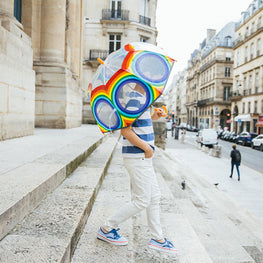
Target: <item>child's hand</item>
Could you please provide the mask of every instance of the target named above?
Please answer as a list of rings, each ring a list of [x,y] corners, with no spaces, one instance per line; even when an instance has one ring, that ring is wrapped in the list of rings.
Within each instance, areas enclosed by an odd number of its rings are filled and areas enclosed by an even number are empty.
[[[148,146],[150,147],[146,149],[148,150],[145,150],[144,154],[145,152],[145,158],[151,158],[153,156],[154,152],[155,151],[151,148],[153,147]]]
[[[167,115],[167,108],[164,106],[161,107],[163,108],[155,108],[154,113],[152,115],[152,120],[157,120],[162,117],[166,117]]]

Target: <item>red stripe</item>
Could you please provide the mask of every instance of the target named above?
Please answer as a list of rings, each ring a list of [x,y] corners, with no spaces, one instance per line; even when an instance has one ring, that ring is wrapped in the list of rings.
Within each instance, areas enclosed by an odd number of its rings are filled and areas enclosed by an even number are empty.
[[[150,244],[148,245],[154,246],[159,248],[164,249],[171,251],[177,251],[179,250],[171,249],[167,248],[158,246],[156,245]]]
[[[112,242],[120,243],[124,243],[128,241],[116,241],[109,239],[104,236],[103,236],[98,233],[98,235]]]

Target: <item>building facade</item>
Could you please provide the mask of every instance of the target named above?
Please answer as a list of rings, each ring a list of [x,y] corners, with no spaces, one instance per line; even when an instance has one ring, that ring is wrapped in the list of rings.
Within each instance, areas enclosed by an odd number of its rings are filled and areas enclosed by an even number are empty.
[[[83,4],[82,0],[75,1],[71,0],[38,0],[34,1],[28,0],[0,0],[0,92],[1,96],[0,111],[0,139],[7,139],[32,134],[35,126],[53,128],[71,128],[81,125],[82,109],[82,89],[81,85],[82,73],[82,58]]]
[[[99,65],[97,58],[104,60],[110,53],[131,42],[147,42],[152,44],[156,44],[157,31],[156,26],[156,16],[157,0],[137,0],[133,1],[123,0],[102,0],[98,1],[88,0],[85,3],[85,22],[84,45],[83,78],[83,83],[85,90],[83,114],[83,122],[85,123],[94,122],[90,107],[89,100],[89,94],[87,95],[88,86],[92,79]]]
[[[245,131],[259,133],[263,133],[263,20],[263,4],[262,0],[253,0],[246,11],[242,12],[242,15],[236,29],[236,40],[234,48],[235,55],[234,74],[234,83],[231,95],[231,110],[232,114],[231,118],[232,124],[232,130],[239,132]]]
[[[199,128],[209,128],[230,127],[231,111],[230,91],[231,91],[233,83],[233,49],[235,33],[235,22],[230,22],[216,34],[215,30],[207,29],[207,38],[200,44],[200,48],[193,53],[189,62],[188,65],[187,92],[186,90],[187,98],[186,102],[188,117],[188,123]]]

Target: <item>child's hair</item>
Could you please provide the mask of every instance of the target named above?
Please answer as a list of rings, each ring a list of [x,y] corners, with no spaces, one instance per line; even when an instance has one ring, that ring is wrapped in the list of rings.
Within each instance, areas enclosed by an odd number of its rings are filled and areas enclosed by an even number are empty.
[[[236,144],[233,144],[232,147],[235,151],[236,148]]]

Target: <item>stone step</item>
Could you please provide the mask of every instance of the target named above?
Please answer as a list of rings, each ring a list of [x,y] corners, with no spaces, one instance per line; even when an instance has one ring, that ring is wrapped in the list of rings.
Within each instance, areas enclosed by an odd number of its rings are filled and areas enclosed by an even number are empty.
[[[89,156],[103,140],[105,137],[96,136],[96,137],[90,135],[78,140],[72,141],[61,148],[56,147],[56,149],[32,161],[33,155],[30,161],[0,174],[0,183],[1,187],[0,196],[0,240],[12,229],[44,199],[48,193],[52,192],[71,172],[75,170],[82,161]],[[26,151],[24,154],[27,155]]]
[[[205,180],[185,166],[166,157],[161,161],[159,162],[158,169],[164,172],[164,177],[169,179],[169,186],[171,190],[176,198],[176,201],[186,217],[213,261],[214,262],[254,262],[253,256],[246,248],[255,246],[255,250],[263,246],[259,238],[250,232],[237,227],[233,220],[230,220],[226,213],[224,206],[225,202],[232,203],[231,198],[225,196],[223,204],[222,202],[222,198],[218,197],[223,194],[213,185]],[[177,190],[174,189],[174,184],[178,183],[183,177],[186,181],[186,188],[184,192],[185,198],[178,197]],[[169,170],[165,169],[164,166],[169,166]]]
[[[39,262],[37,263],[58,262],[69,262],[80,235],[92,208],[95,199],[104,177],[118,138],[118,134],[116,135],[106,136],[104,143],[97,147],[83,163],[60,185],[56,189],[53,193],[47,195],[46,199],[11,232],[0,242],[0,263],[6,263],[15,262],[24,263]],[[57,161],[62,160],[62,154],[58,157],[53,154]],[[74,151],[74,146],[71,150]],[[76,153],[79,152],[75,149]],[[81,143],[86,144],[86,142]]]
[[[119,263],[125,262],[126,263],[133,262],[133,235],[132,218],[120,225],[120,229],[119,233],[129,240],[128,246],[115,246],[97,239],[97,234],[99,227],[103,224],[107,217],[112,215],[118,208],[130,200],[130,184],[129,177],[123,165],[120,146],[117,146],[115,151],[109,168],[93,207],[82,235],[75,250],[71,263],[105,262],[110,263],[110,262]]]

